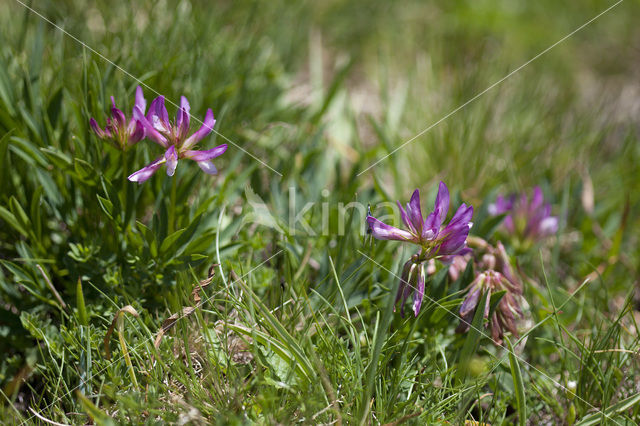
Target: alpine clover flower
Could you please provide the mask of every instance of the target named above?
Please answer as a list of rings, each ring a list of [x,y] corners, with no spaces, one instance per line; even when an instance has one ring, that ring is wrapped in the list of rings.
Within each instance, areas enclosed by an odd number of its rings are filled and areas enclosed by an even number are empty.
[[[474,316],[477,309],[483,309],[483,316],[491,332],[491,337],[495,344],[501,345],[505,331],[510,331],[514,336],[518,337],[517,320],[523,315],[521,305],[523,298],[523,290],[522,283],[513,270],[505,249],[500,241],[495,248],[479,238],[474,238],[470,244],[474,246],[476,255],[483,254],[474,262],[477,269],[482,270],[467,288],[467,294],[462,303],[459,312],[461,321],[457,331],[464,332],[469,329]],[[491,313],[491,296],[500,292],[504,292],[500,300]],[[485,306],[478,306],[480,299],[486,293]]]
[[[111,96],[112,105],[111,110],[111,117],[107,118],[106,127],[102,129],[94,118],[90,118],[90,125],[92,129],[100,139],[107,140],[113,143],[115,147],[123,151],[145,138],[145,130],[141,123],[133,117],[128,120],[122,110],[116,107],[114,96]],[[143,95],[142,87],[138,86],[136,90],[134,112],[136,108],[144,112],[146,107],[146,101]]]
[[[518,197],[514,194],[508,197],[498,196],[495,203],[489,205],[488,213],[494,216],[502,214],[507,214],[503,223],[504,227],[509,233],[520,237],[524,240],[535,241],[556,233],[558,229],[558,221],[557,217],[551,215],[551,207],[549,203],[544,203],[542,191],[539,187],[535,187],[531,201],[529,202],[527,195],[523,193]]]
[[[130,175],[128,179],[133,182],[142,183],[151,177],[162,165],[166,164],[168,176],[173,176],[179,159],[187,158],[196,161],[202,170],[206,173],[212,175],[217,174],[217,169],[210,160],[223,154],[228,147],[225,143],[209,150],[192,150],[193,147],[211,132],[216,122],[211,109],[207,110],[202,126],[188,137],[190,126],[190,106],[186,97],[182,96],[180,107],[177,112],[175,122],[170,122],[163,96],[159,96],[152,101],[146,117],[142,108],[134,107],[134,118],[142,124],[147,137],[162,146],[165,150],[164,154],[142,169]]]
[[[400,229],[383,223],[369,214],[366,219],[371,234],[374,238],[384,240],[394,240],[408,242],[418,245],[420,249],[404,266],[396,301],[402,299],[401,303],[403,307],[412,289],[414,290],[413,310],[416,317],[419,313],[424,295],[425,283],[424,263],[433,258],[449,264],[455,255],[461,255],[470,251],[466,246],[466,240],[470,231],[473,208],[464,204],[460,206],[448,224],[443,227],[443,222],[448,212],[450,199],[448,188],[444,183],[440,182],[434,209],[426,218],[422,216],[419,189],[415,190],[410,201],[405,208],[398,202],[402,220],[407,229]]]

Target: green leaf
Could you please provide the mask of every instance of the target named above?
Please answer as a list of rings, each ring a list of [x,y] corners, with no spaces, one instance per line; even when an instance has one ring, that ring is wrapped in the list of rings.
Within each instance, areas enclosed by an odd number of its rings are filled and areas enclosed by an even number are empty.
[[[54,147],[48,147],[44,148],[40,148],[40,150],[44,155],[53,165],[53,166],[61,171],[63,171],[71,169],[73,165],[72,159],[66,154],[65,154]]]
[[[96,195],[100,206],[101,208],[104,212],[109,218],[113,218],[112,211],[113,213],[113,205],[110,200],[107,199],[99,195]]]
[[[485,334],[484,331],[484,307],[486,303],[487,294],[485,291],[482,295],[479,301],[471,324],[460,355],[456,377],[456,381],[463,384],[468,374],[470,362],[477,349],[479,342]]]
[[[311,376],[310,370],[308,370],[311,366],[306,366],[298,361],[299,357],[289,349],[286,343],[280,341],[265,333],[254,328],[250,328],[235,324],[229,324],[225,325],[232,330],[252,338],[259,343],[265,348],[272,351],[276,354],[290,366],[294,369],[299,378],[306,380],[310,380]],[[279,371],[275,371],[278,375]]]
[[[116,424],[112,418],[102,411],[95,405],[84,395],[78,390],[76,394],[84,410],[95,423],[96,425],[103,426],[115,426]]]
[[[602,424],[602,421],[606,419],[611,420],[611,416],[615,414],[620,414],[639,403],[640,403],[640,392],[634,395],[610,406],[602,412],[597,412],[586,416],[579,421],[575,426],[588,426]]]
[[[0,218],[17,231],[24,236],[28,237],[27,231],[21,226],[19,222],[16,218],[10,211],[5,208],[0,206]]]
[[[509,339],[505,335],[505,340],[507,344],[511,373],[516,393],[516,401],[518,416],[518,424],[522,426],[526,426],[527,414],[524,384],[518,360],[514,353],[512,345]]]
[[[63,93],[61,86],[54,94],[49,102],[47,109],[47,114],[50,124],[55,127],[62,107],[62,103]]]
[[[285,349],[294,358],[296,362],[304,372],[304,378],[310,379],[316,376],[313,366],[309,359],[305,356],[304,352],[298,343],[282,325],[266,306],[260,300],[249,286],[241,280],[235,281],[251,298],[252,303],[257,306],[264,319],[264,324],[269,327],[273,335],[279,339],[283,344]]]
[[[34,166],[47,167],[46,157],[45,157],[37,146],[37,145],[30,141],[21,137],[13,136],[10,139],[9,149],[15,154],[19,156],[30,165]]]
[[[177,241],[187,229],[183,228],[176,231],[165,238],[160,247],[159,252],[161,256],[167,253],[171,248],[175,251],[175,249],[180,247],[175,247]]]
[[[96,179],[97,173],[91,164],[84,160],[75,157],[74,162],[74,169],[78,177],[86,184],[92,186],[96,185],[97,183]]]
[[[489,314],[489,318],[491,318],[502,298],[506,293],[506,290],[502,290],[491,294],[491,297],[489,303],[490,307]]]
[[[86,310],[85,303],[82,286],[82,282],[80,276],[78,279],[76,289],[76,295],[78,314],[80,324],[87,327],[89,323],[88,319],[88,315]]]
[[[35,235],[37,242],[40,242],[42,238],[42,222],[41,217],[42,203],[42,199],[43,187],[40,185],[36,187],[36,188],[32,196],[30,210],[30,220],[33,225]]]
[[[487,240],[491,237],[507,215],[507,212],[499,215],[489,217],[483,221],[477,234],[484,239]]]
[[[112,206],[110,210],[111,214],[111,217],[117,217],[122,210],[120,201],[117,190],[115,189],[110,180],[103,176],[101,176],[100,181],[105,195],[105,199],[109,201]]]

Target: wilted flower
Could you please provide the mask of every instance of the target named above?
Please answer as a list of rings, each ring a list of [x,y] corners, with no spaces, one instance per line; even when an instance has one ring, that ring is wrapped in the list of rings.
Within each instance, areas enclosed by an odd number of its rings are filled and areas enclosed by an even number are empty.
[[[475,269],[483,271],[477,275],[473,282],[467,288],[468,292],[460,308],[461,321],[458,331],[463,332],[468,330],[473,318],[481,296],[486,293],[487,297],[484,308],[484,318],[489,320],[493,340],[497,344],[501,344],[503,335],[505,330],[511,331],[517,337],[516,319],[522,315],[520,304],[523,292],[522,282],[513,269],[506,251],[502,243],[498,242],[496,246],[492,246],[483,239],[474,236],[469,239],[470,246],[474,248],[475,259],[466,255],[464,260],[474,262]],[[490,319],[489,319],[491,295],[501,291],[506,291]],[[466,266],[466,261],[464,265],[458,265],[458,272]],[[457,257],[457,261],[463,257]]]
[[[434,211],[424,219],[421,210],[419,190],[415,190],[405,210],[398,201],[402,218],[407,230],[396,228],[380,221],[369,214],[366,219],[372,236],[376,239],[405,241],[418,245],[421,249],[419,253],[415,254],[404,266],[397,297],[403,306],[411,291],[414,290],[413,310],[415,315],[419,313],[424,294],[425,284],[424,262],[434,258],[444,262],[450,262],[454,256],[464,254],[470,250],[466,247],[466,241],[471,225],[470,221],[473,213],[473,208],[464,204],[460,206],[449,223],[442,228],[443,222],[449,210],[449,191],[444,183],[440,182],[439,189],[435,203]]]
[[[505,198],[501,195],[497,197],[495,203],[490,205],[488,210],[491,215],[507,214],[503,223],[507,231],[522,238],[534,241],[553,234],[557,232],[558,228],[558,221],[557,217],[551,216],[551,207],[549,203],[544,204],[542,190],[538,187],[534,187],[533,196],[530,203],[526,194],[522,194],[518,198],[515,194]]]
[[[464,332],[468,330],[477,309],[483,309],[484,319],[489,321],[487,325],[490,329],[492,338],[497,345],[501,344],[505,331],[510,331],[514,336],[518,336],[516,321],[522,314],[520,299],[522,295],[521,288],[513,284],[502,274],[494,270],[489,269],[478,274],[474,281],[469,285],[467,294],[460,308],[461,322],[457,331]],[[491,295],[502,291],[505,291],[490,318],[489,317],[491,305]],[[478,306],[482,294],[486,294],[484,306]]]
[[[215,121],[211,108],[207,110],[203,124],[199,130],[188,136],[190,125],[190,105],[185,97],[181,96],[181,105],[177,112],[175,122],[170,122],[164,102],[164,96],[158,96],[151,104],[148,112],[145,118],[143,109],[134,106],[134,116],[143,126],[148,137],[166,149],[165,154],[157,159],[147,166],[127,177],[131,181],[141,183],[150,178],[162,165],[166,163],[168,176],[173,176],[179,159],[186,158],[196,161],[202,170],[209,174],[217,174],[217,169],[210,160],[223,154],[227,148],[226,143],[209,150],[200,151],[191,149],[212,131]]]
[[[90,126],[99,138],[110,141],[119,149],[124,150],[145,138],[145,131],[143,126],[137,119],[133,117],[127,120],[124,113],[116,107],[114,97],[111,96],[112,105],[111,112],[111,117],[107,119],[106,127],[103,129],[99,127],[97,121],[93,118],[90,119]],[[143,95],[142,89],[139,85],[136,90],[134,111],[137,108],[144,113],[146,106],[146,101]]]

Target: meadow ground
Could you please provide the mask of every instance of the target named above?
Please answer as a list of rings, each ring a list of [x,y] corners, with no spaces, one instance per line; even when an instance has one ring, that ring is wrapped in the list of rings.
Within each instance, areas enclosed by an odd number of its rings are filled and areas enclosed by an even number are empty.
[[[167,423],[192,424],[459,424],[469,421],[491,424],[631,425],[640,423],[639,265],[640,185],[640,32],[637,1],[358,1],[291,2],[287,1],[43,1],[5,0],[0,6],[0,419],[6,424]],[[213,130],[192,147],[187,136],[209,121],[208,107],[217,119]],[[420,189],[422,216],[412,202],[403,221],[395,200],[405,203]],[[159,95],[163,95],[174,129],[165,134]],[[138,85],[146,101],[132,114]],[[226,152],[199,153],[226,144]],[[470,253],[460,252],[467,233]],[[449,188],[449,207],[440,180]],[[111,136],[102,133],[109,117]],[[388,229],[372,217],[403,230]],[[112,108],[110,96],[126,118]]]

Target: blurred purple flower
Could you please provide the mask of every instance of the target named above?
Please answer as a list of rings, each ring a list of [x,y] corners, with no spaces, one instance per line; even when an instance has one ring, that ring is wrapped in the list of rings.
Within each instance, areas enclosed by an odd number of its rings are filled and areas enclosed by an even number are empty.
[[[223,154],[227,148],[226,144],[220,145],[212,149],[203,151],[191,149],[212,131],[215,121],[211,108],[207,110],[202,126],[188,137],[190,126],[190,106],[185,96],[181,96],[181,105],[177,112],[175,122],[170,122],[162,95],[152,101],[146,116],[143,109],[134,106],[134,118],[140,122],[144,128],[147,137],[160,145],[166,150],[164,155],[160,157],[142,169],[134,173],[127,178],[131,181],[141,183],[150,178],[162,165],[166,163],[168,176],[173,176],[179,159],[187,158],[196,161],[202,170],[209,174],[213,175],[217,173],[217,169],[210,160]]]
[[[558,229],[558,221],[557,217],[551,215],[551,205],[544,202],[542,191],[539,187],[535,187],[531,201],[529,202],[527,195],[523,193],[518,198],[515,194],[505,198],[501,194],[497,197],[495,203],[489,205],[488,212],[492,215],[508,214],[504,220],[503,225],[508,232],[526,239],[535,241],[556,233]]]
[[[145,130],[141,123],[133,117],[127,120],[124,113],[116,107],[114,97],[111,96],[112,105],[111,110],[111,117],[107,119],[106,127],[102,129],[94,118],[90,118],[90,126],[99,138],[111,141],[118,149],[125,150],[145,138]],[[138,86],[136,92],[134,112],[136,108],[144,112],[146,105],[146,101],[143,95],[142,87]]]
[[[369,214],[366,219],[370,232],[374,238],[384,240],[395,240],[409,242],[420,246],[420,252],[414,255],[404,266],[396,301],[401,300],[402,307],[413,289],[414,291],[413,311],[416,317],[419,313],[424,294],[425,284],[425,276],[424,263],[432,258],[447,263],[451,262],[455,256],[471,252],[466,246],[466,241],[471,225],[470,221],[473,213],[473,208],[464,204],[460,206],[448,224],[443,227],[443,222],[449,210],[449,192],[447,186],[441,181],[436,199],[434,209],[426,218],[422,216],[419,190],[415,190],[405,210],[398,201],[402,219],[407,229],[403,230],[383,223]]]

